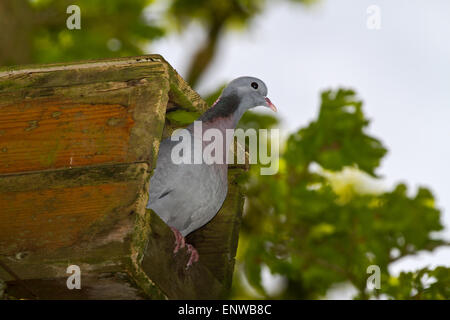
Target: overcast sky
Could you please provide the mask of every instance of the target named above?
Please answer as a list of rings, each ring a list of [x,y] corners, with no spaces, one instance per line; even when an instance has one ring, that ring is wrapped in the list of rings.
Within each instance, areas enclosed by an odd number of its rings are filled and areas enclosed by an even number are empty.
[[[399,182],[406,182],[414,192],[419,185],[430,187],[437,199],[437,205],[444,211],[445,236],[450,239],[450,4],[449,0],[371,0],[324,0],[310,9],[283,1],[268,1],[271,5],[252,24],[248,32],[229,32],[220,44],[220,53],[200,85],[199,92],[206,93],[229,80],[242,75],[251,75],[264,79],[269,89],[269,96],[278,108],[285,129],[292,131],[306,124],[317,115],[320,90],[342,86],[354,88],[365,102],[364,110],[372,122],[368,132],[382,140],[389,150],[378,173],[384,176],[388,187]],[[192,53],[203,38],[200,26],[192,25],[180,35],[174,35],[152,44],[150,52],[162,54],[181,74],[185,75],[187,64]],[[423,266],[450,265],[450,249],[440,249],[431,254],[421,254],[417,257],[401,260],[392,267],[393,271],[412,270]],[[369,30],[365,23],[370,15],[366,11],[370,5],[377,5],[381,11],[381,30]]]

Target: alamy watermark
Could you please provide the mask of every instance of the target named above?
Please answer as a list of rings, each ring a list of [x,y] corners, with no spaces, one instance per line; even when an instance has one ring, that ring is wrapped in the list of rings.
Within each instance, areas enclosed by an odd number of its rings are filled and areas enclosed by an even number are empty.
[[[377,30],[381,29],[381,8],[377,5],[370,5],[366,10],[367,18],[366,23],[366,27],[370,30]]]
[[[230,129],[222,130],[215,128],[208,128],[203,131],[202,121],[195,121],[192,130],[184,129],[179,129],[175,130],[170,140],[179,142],[172,148],[171,155],[171,159],[174,164],[235,164],[235,158],[237,164],[244,164],[246,160],[245,151],[243,148],[237,148],[237,155],[231,147],[235,137],[239,146],[244,146],[248,137],[248,145],[249,163],[252,164],[260,163],[262,165],[260,171],[261,175],[273,175],[277,173],[279,168],[279,129],[262,129],[256,130],[251,128],[246,130],[240,129]]]
[[[75,5],[69,5],[66,10],[67,15],[68,14],[72,14],[66,19],[66,25],[69,30],[80,29],[81,29],[81,10],[79,6]]]
[[[81,270],[79,266],[77,265],[71,265],[66,269],[66,273],[71,274],[66,281],[66,285],[69,290],[77,289],[81,289]]]
[[[367,289],[372,290],[377,289],[381,289],[381,271],[379,266],[377,265],[369,265],[366,270],[367,274],[371,274],[368,278],[366,282],[366,285]]]

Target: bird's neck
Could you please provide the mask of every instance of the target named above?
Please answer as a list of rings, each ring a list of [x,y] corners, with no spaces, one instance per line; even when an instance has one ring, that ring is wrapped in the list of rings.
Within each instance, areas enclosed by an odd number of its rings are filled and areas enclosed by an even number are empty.
[[[234,129],[245,111],[240,104],[241,104],[241,101],[237,95],[233,94],[229,94],[229,95],[219,98],[213,106],[209,109],[198,119],[207,125],[212,127],[217,126],[223,127],[226,126],[225,130],[226,129]]]
[[[194,136],[202,140],[203,148],[211,142],[203,140],[203,134],[209,129],[215,129],[220,131],[222,138],[223,153],[224,159],[224,164],[232,142],[234,141],[233,136],[235,128],[245,111],[245,108],[240,108],[238,99],[234,101],[227,99],[226,101],[220,100],[201,116],[198,120],[201,123],[191,124],[188,128]],[[237,103],[235,105],[229,104],[233,102]],[[228,105],[224,105],[225,101]],[[195,128],[197,125],[197,131]]]
[[[234,114],[230,115],[230,116],[213,119],[212,121],[205,122],[204,121],[202,125],[204,130],[211,128],[214,128],[220,130],[224,135],[226,131],[228,129],[235,129],[236,126],[239,119],[236,118]]]

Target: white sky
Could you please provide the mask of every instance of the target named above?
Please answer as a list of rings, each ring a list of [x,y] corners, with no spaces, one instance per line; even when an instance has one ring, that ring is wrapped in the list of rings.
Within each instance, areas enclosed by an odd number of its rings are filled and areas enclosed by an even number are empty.
[[[369,132],[382,140],[389,150],[378,173],[386,177],[386,186],[403,181],[415,190],[420,185],[430,187],[437,199],[437,204],[444,212],[445,236],[450,239],[450,42],[450,0],[401,0],[323,0],[321,4],[308,8],[283,1],[269,1],[270,5],[261,16],[254,20],[248,32],[229,32],[221,42],[219,55],[201,83],[199,93],[205,93],[238,76],[249,75],[258,77],[265,81],[269,89],[269,96],[278,108],[284,127],[291,131],[305,125],[317,115],[319,102],[319,92],[324,89],[345,86],[354,88],[365,102],[364,111],[372,121]],[[150,51],[161,54],[184,76],[191,55],[204,38],[200,26],[192,25],[181,34],[171,36],[153,44]],[[450,249],[440,249],[431,254],[421,254],[416,257],[402,260],[395,264],[392,269],[395,273],[401,270],[413,270],[421,266],[450,265]],[[366,26],[367,16],[366,9],[373,3],[381,8],[381,30],[369,30]]]

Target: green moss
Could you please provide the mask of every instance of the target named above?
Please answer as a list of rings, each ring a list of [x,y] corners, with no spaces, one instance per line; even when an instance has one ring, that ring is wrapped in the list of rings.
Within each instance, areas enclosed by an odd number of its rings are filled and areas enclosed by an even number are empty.
[[[141,178],[141,171],[138,164],[114,164],[110,165],[105,165],[98,167],[77,167],[70,169],[50,171],[46,171],[37,173],[30,173],[18,175],[0,177],[0,192],[23,192],[44,189],[62,188],[89,185],[97,185],[114,182],[137,181]]]
[[[20,88],[20,84],[19,86],[16,81],[12,80],[3,80],[5,81],[0,81],[0,90],[5,90],[9,88]]]
[[[177,110],[166,114],[166,118],[170,120],[172,122],[181,126],[189,124],[196,120],[200,115],[200,113],[198,112],[191,112],[183,110]]]
[[[147,295],[153,299],[166,299],[166,297],[147,275],[142,269],[142,262],[148,243],[149,236],[151,231],[150,226],[150,210],[146,208],[145,214],[141,215],[136,215],[135,225],[131,245],[131,251],[132,253],[128,265],[129,270],[137,286]]]
[[[31,131],[39,127],[39,121],[37,120],[30,120],[32,121],[28,121],[29,127],[23,130],[27,131]]]
[[[58,153],[62,150],[63,146],[61,142],[62,137],[58,136],[56,136],[54,141],[46,142],[47,146],[49,144],[53,145],[50,147],[52,147],[50,151],[46,154],[44,154],[40,155],[40,163],[46,167],[48,167],[52,166],[55,162],[57,158]]]
[[[108,126],[117,127],[123,127],[125,124],[125,119],[123,118],[118,118],[112,117],[107,120],[107,124]]]
[[[60,119],[59,118],[62,113],[63,112],[57,111],[52,113],[52,117],[56,119]]]

